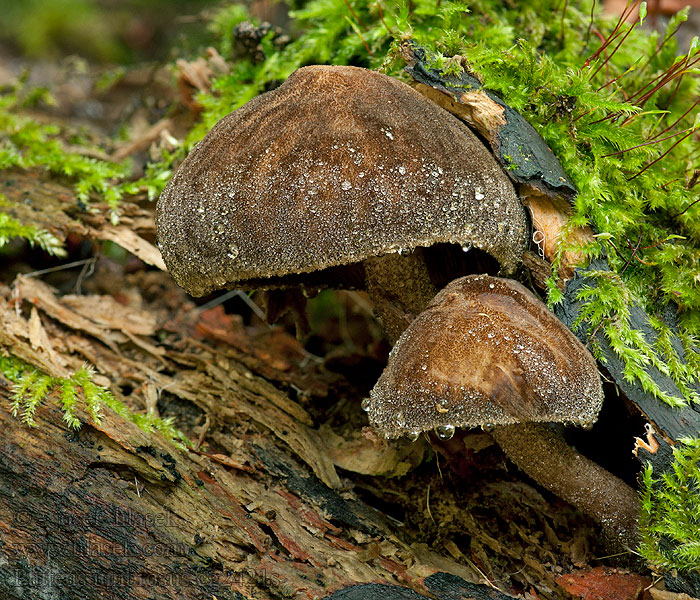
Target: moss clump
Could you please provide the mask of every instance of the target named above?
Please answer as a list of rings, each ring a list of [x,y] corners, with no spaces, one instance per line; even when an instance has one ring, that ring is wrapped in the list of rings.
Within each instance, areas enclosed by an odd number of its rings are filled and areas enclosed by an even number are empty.
[[[61,127],[51,123],[41,123],[22,113],[25,108],[41,103],[50,105],[55,102],[48,91],[42,88],[29,89],[21,79],[11,90],[0,96],[0,152],[0,169],[43,169],[71,180],[78,200],[86,209],[92,200],[98,199],[108,205],[112,221],[115,225],[119,219],[119,204],[124,196],[146,193],[150,200],[157,198],[171,174],[166,165],[167,153],[158,166],[149,165],[143,177],[133,181],[131,177],[132,168],[129,160],[114,162],[92,158],[78,151],[68,150],[64,140],[68,133]],[[71,145],[79,149],[92,150],[96,149],[79,141]],[[17,236],[32,240],[30,232],[21,233]],[[99,149],[105,155],[105,149]],[[31,228],[31,224],[23,224]]]
[[[87,206],[92,194],[97,195],[105,201],[116,215],[119,202],[123,194],[122,188],[113,184],[118,180],[125,180],[130,171],[130,165],[125,162],[120,164],[94,159],[75,152],[67,151],[60,136],[61,128],[53,124],[42,124],[31,118],[20,114],[20,109],[39,102],[52,104],[53,100],[46,90],[26,90],[21,81],[11,92],[0,97],[0,129],[4,134],[0,141],[0,170],[12,168],[28,169],[37,167],[45,169],[55,174],[64,175],[75,180],[75,189],[79,201]]]
[[[656,476],[651,465],[647,464],[642,475],[641,512],[639,526],[642,540],[640,552],[654,567],[663,572],[672,569],[684,571],[700,570],[700,439],[685,439],[681,445],[673,450],[674,460],[669,471]]]

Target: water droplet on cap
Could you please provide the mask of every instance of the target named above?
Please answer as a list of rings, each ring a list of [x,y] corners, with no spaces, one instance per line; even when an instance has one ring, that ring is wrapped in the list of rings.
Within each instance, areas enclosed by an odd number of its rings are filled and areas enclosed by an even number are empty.
[[[406,436],[411,442],[415,442],[417,441],[419,437],[421,432],[419,431],[410,431]]]
[[[438,437],[442,440],[447,440],[451,439],[454,435],[455,431],[455,427],[452,425],[444,425],[436,428],[436,433]]]
[[[362,409],[367,412],[370,410],[371,402],[370,398],[365,398],[362,400],[361,407]]]

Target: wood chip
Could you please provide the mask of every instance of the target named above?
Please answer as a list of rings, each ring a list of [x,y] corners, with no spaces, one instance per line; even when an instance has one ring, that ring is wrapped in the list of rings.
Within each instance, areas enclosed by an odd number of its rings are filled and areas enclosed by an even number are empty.
[[[106,330],[86,318],[60,303],[55,296],[55,290],[46,284],[35,278],[18,276],[15,285],[19,298],[26,300],[56,320],[73,329],[85,332],[99,339],[114,351],[118,351],[116,346]]]
[[[155,334],[157,325],[155,316],[151,312],[124,305],[116,301],[112,296],[104,295],[66,295],[61,298],[61,304],[71,309],[90,320],[100,327],[117,330],[136,335],[149,336]]]
[[[149,265],[154,266],[164,271],[167,270],[158,249],[152,244],[137,234],[130,228],[124,225],[116,226],[104,225],[98,228],[91,229],[90,234],[96,239],[112,241],[125,249]]]
[[[55,365],[58,371],[63,371],[67,361],[61,359],[60,355],[55,352],[48,335],[42,323],[36,306],[32,306],[29,322],[29,339],[32,346],[35,350],[43,351],[46,355],[49,361]]]

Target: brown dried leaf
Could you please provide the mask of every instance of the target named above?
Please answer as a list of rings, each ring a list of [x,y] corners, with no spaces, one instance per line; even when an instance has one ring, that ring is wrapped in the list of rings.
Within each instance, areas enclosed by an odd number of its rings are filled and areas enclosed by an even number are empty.
[[[651,582],[651,578],[619,569],[614,569],[607,567],[594,567],[559,576],[556,581],[568,592],[578,598],[585,600],[637,600],[642,592]]]
[[[361,432],[350,433],[347,439],[339,435],[329,426],[323,425],[319,430],[322,440],[327,447],[330,458],[336,466],[345,470],[366,475],[378,475],[390,477],[399,477],[404,475],[422,461],[426,447],[423,436],[414,443],[398,442],[391,442],[381,439],[370,440],[363,436]]]

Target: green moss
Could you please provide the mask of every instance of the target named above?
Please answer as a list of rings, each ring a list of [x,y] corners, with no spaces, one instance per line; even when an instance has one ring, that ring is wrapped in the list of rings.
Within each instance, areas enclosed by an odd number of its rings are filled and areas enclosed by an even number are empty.
[[[91,419],[98,424],[101,419],[103,408],[107,407],[123,418],[133,422],[146,432],[158,431],[177,447],[183,448],[191,443],[185,435],[174,427],[173,419],[157,417],[149,413],[134,413],[123,403],[114,397],[108,389],[98,385],[93,380],[94,370],[86,364],[69,377],[54,377],[39,371],[18,358],[0,356],[0,374],[12,383],[11,410],[13,415],[21,418],[24,423],[30,426],[36,426],[35,413],[40,404],[51,398],[58,403],[63,412],[63,418],[67,425],[73,429],[79,429],[82,423],[75,414],[75,409],[79,404],[83,404]]]
[[[65,176],[75,181],[75,189],[78,200],[87,206],[93,196],[97,196],[108,204],[113,214],[113,220],[117,219],[119,202],[124,194],[123,187],[114,183],[126,180],[130,172],[129,162],[115,163],[95,159],[66,149],[61,135],[62,131],[59,126],[52,124],[43,124],[20,113],[27,105],[42,101],[49,104],[53,103],[51,96],[43,90],[26,90],[21,81],[14,90],[0,97],[0,130],[5,133],[0,139],[0,170],[14,168],[24,169],[37,168],[45,169],[52,173]]]
[[[641,539],[640,552],[655,568],[663,572],[672,569],[684,571],[700,569],[700,439],[685,439],[681,446],[674,449],[674,460],[670,470],[660,474],[655,474],[651,465],[647,464],[642,475],[640,530]]]

